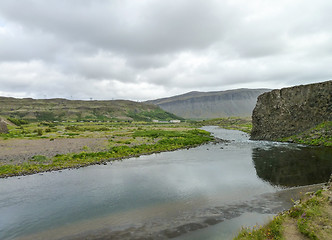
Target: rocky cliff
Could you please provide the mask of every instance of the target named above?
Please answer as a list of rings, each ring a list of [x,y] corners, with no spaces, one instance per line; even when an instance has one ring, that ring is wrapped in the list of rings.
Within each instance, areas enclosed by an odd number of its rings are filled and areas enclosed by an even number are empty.
[[[281,138],[288,137],[292,135],[297,134],[316,126],[325,121],[332,121],[332,80],[315,84],[303,85],[277,90],[262,94],[258,98],[256,106],[253,111],[252,118],[252,122],[253,126],[251,134],[251,139],[260,140],[275,140]]]
[[[241,117],[247,117],[251,116],[252,111],[255,106],[258,95],[271,90],[267,89],[237,89],[233,90],[212,92],[191,92],[181,95],[149,101],[148,103],[156,104],[164,110],[172,113],[178,116],[189,119],[208,119],[234,116]]]

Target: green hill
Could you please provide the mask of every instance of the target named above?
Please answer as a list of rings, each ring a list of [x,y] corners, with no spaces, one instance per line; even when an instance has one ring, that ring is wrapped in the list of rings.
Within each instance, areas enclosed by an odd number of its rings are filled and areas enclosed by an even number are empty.
[[[163,120],[180,119],[180,118],[170,113],[166,112],[157,106],[150,104],[136,102],[125,100],[94,101],[71,100],[56,98],[58,99],[39,99],[25,98],[21,99],[4,97],[0,97],[0,116],[7,118],[21,119],[31,121],[133,121],[142,121]]]

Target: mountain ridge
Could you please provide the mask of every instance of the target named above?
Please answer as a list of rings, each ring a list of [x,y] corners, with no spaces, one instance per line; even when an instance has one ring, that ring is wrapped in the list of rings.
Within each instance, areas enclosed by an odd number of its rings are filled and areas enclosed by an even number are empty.
[[[271,89],[262,88],[256,89],[240,88],[242,89],[237,89],[221,91],[202,92],[198,91],[194,91],[183,94],[170,97],[146,101],[148,103],[157,105],[166,111],[187,119],[194,119],[198,120],[225,117],[250,117],[253,109],[254,109],[258,96],[266,92],[271,91]]]

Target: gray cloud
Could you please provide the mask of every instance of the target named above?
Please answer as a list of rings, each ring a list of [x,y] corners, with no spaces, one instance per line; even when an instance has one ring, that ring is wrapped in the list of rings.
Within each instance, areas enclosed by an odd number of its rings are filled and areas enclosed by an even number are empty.
[[[318,0],[313,4],[310,0],[279,1],[275,2],[255,0],[251,1],[241,0],[173,0],[169,1],[153,0],[132,1],[128,0],[80,0],[27,0],[23,1],[1,0],[0,8],[0,79],[2,95],[41,97],[53,97],[109,99],[116,98],[138,99],[142,100],[172,95],[194,90],[222,90],[241,87],[261,87],[276,88],[331,79],[332,30],[330,26],[332,2],[328,0]]]
[[[20,23],[24,23],[26,27],[52,33],[69,40],[86,42],[93,45],[115,51],[146,53],[156,53],[174,51],[193,48],[199,48],[207,46],[221,35],[230,26],[235,14],[229,13],[230,8],[220,9],[215,1],[193,1],[189,0],[171,1],[68,1],[36,1],[28,0],[21,3],[18,9],[16,1],[8,1],[4,0],[1,7],[6,17]]]

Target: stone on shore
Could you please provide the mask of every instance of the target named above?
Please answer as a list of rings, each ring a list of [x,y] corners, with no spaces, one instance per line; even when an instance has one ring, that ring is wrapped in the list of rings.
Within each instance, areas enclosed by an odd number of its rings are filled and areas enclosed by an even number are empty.
[[[4,133],[5,134],[9,132],[6,122],[1,119],[0,120],[0,133]]]

